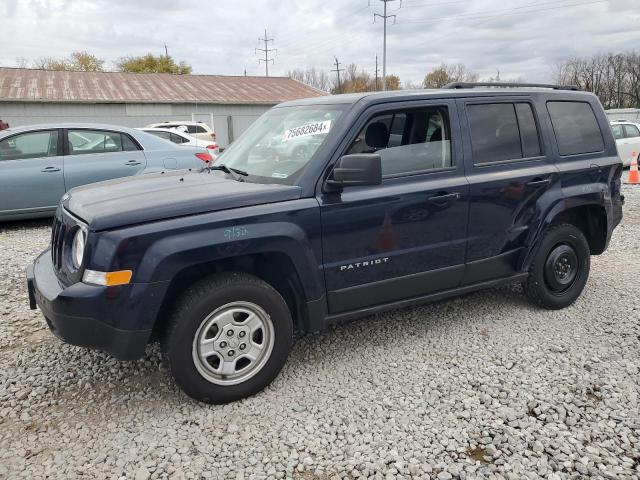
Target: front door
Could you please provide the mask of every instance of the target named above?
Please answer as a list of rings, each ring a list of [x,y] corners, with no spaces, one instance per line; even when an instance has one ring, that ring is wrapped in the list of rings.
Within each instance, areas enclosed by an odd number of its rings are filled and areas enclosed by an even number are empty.
[[[467,266],[463,283],[470,284],[510,276],[517,272],[517,265],[528,235],[540,222],[539,198],[553,188],[561,195],[560,178],[550,153],[544,151],[534,102],[521,96],[517,100],[501,99],[459,100],[459,106],[465,114],[462,121],[468,134],[464,136],[466,169],[470,187],[469,228],[468,233]]]
[[[62,153],[60,137],[61,133],[56,129],[20,133],[0,140],[0,216],[15,214],[23,214],[54,211],[65,190],[64,186]]]
[[[319,196],[322,221],[323,263],[330,313],[337,313],[424,295],[458,286],[464,271],[468,206],[468,187],[462,162],[459,127],[454,102],[442,101],[379,106],[360,119],[361,128],[343,154],[362,153],[379,153],[382,158],[383,181],[381,185],[368,187],[345,187],[341,192],[323,193]]]
[[[146,165],[146,159],[143,152],[129,135],[119,132],[101,130],[79,129],[70,129],[65,131],[66,138],[64,166],[65,184],[67,190],[78,186],[101,181],[134,175],[144,169]]]

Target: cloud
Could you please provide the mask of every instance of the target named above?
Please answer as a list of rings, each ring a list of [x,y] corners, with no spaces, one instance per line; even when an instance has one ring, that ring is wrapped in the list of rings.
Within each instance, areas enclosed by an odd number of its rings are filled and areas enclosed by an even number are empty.
[[[382,64],[382,24],[379,17],[374,24],[373,12],[381,12],[382,2],[362,0],[329,1],[325,0],[283,0],[276,2],[265,0],[238,0],[229,3],[189,0],[6,0],[0,6],[3,29],[4,47],[0,52],[0,65],[14,65],[17,58],[34,59],[45,56],[63,56],[75,50],[87,50],[107,60],[109,65],[122,56],[164,52],[165,42],[171,55],[192,65],[195,73],[218,74],[239,74],[260,75],[265,71],[253,49],[264,46],[257,39],[264,36],[264,27],[275,41],[268,46],[277,49],[271,74],[284,75],[289,69],[310,67],[331,70],[335,55],[343,64],[356,63],[374,74],[376,54]],[[631,50],[637,46],[637,27],[640,23],[640,10],[636,0],[519,0],[515,3],[493,0],[405,0],[399,10],[400,1],[389,3],[389,13],[397,15],[396,23],[388,27],[388,72],[397,74],[404,80],[420,82],[427,71],[442,63],[462,63],[486,77],[500,70],[502,76],[523,76],[532,81],[550,81],[554,64],[568,56]]]

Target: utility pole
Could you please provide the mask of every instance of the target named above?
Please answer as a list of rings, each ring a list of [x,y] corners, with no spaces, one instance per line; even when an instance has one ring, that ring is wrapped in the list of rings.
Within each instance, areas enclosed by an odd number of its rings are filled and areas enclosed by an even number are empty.
[[[376,53],[375,64],[375,90],[378,91],[379,89],[378,84],[378,74],[379,70],[378,65],[378,56]]]
[[[340,72],[345,70],[344,69],[340,69],[340,63],[337,58],[338,57],[334,57],[335,61],[334,65],[336,66],[335,70],[330,70],[337,73],[338,93],[342,93],[342,90],[340,78]]]
[[[387,85],[386,64],[386,51],[387,23],[387,19],[393,18],[395,23],[397,15],[387,15],[387,5],[389,2],[398,1],[396,0],[381,0],[384,5],[384,11],[383,15],[377,14],[379,13],[374,13],[374,23],[377,16],[383,19],[384,27],[383,32],[383,90],[387,91],[386,90]],[[402,0],[399,1],[402,2]]]
[[[165,57],[168,58],[168,49],[166,43],[164,43],[165,53]]]
[[[265,57],[264,59],[258,58],[259,63],[263,61],[265,62],[265,68],[266,76],[269,76],[268,66],[269,62],[274,63],[274,59],[269,57],[269,52],[277,52],[277,49],[268,49],[268,43],[275,40],[272,38],[268,38],[267,31],[265,28],[264,38],[260,38],[259,41],[264,42],[264,48],[255,48],[255,54],[259,51],[264,53]]]

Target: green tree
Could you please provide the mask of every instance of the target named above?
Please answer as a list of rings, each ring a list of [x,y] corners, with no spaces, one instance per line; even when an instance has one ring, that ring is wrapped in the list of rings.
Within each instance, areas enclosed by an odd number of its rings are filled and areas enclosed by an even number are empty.
[[[460,64],[448,65],[443,63],[438,67],[434,69],[426,75],[423,81],[423,88],[439,89],[449,83],[456,82],[473,82],[478,80],[478,75],[468,70],[464,64],[458,63]]]
[[[161,55],[156,56],[151,53],[141,56],[130,56],[121,58],[116,64],[117,71],[132,73],[161,73],[184,74],[190,74],[192,71],[192,67],[184,62],[176,63],[171,56]]]
[[[386,86],[387,90],[400,90],[401,86],[400,88],[401,83],[400,78],[396,75],[391,74],[393,75],[387,75],[386,80]]]
[[[106,60],[97,57],[85,51],[75,51],[68,57],[67,62],[72,68],[72,70],[81,71],[96,71],[100,72],[104,70],[103,66]]]
[[[104,71],[103,66],[106,61],[85,51],[76,51],[71,53],[68,57],[59,59],[51,57],[42,57],[34,62],[33,67],[46,70],[65,71]]]

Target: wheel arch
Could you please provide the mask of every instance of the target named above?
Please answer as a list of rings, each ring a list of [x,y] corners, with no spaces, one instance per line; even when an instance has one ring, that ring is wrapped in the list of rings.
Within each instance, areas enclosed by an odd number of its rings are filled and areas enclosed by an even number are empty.
[[[601,255],[607,247],[607,213],[603,205],[596,203],[573,203],[570,198],[563,201],[558,203],[549,211],[536,232],[522,261],[522,270],[526,271],[530,266],[536,251],[545,233],[550,226],[561,223],[567,223],[573,225],[583,233],[589,245],[591,255]]]
[[[266,251],[212,260],[187,266],[176,272],[171,280],[164,296],[158,317],[153,327],[154,337],[158,337],[165,327],[173,305],[183,292],[194,283],[208,276],[230,272],[240,272],[250,274],[264,281],[274,288],[284,299],[290,309],[295,328],[306,332],[309,319],[309,313],[307,307],[307,296],[300,276],[293,261],[286,253],[279,251]]]

